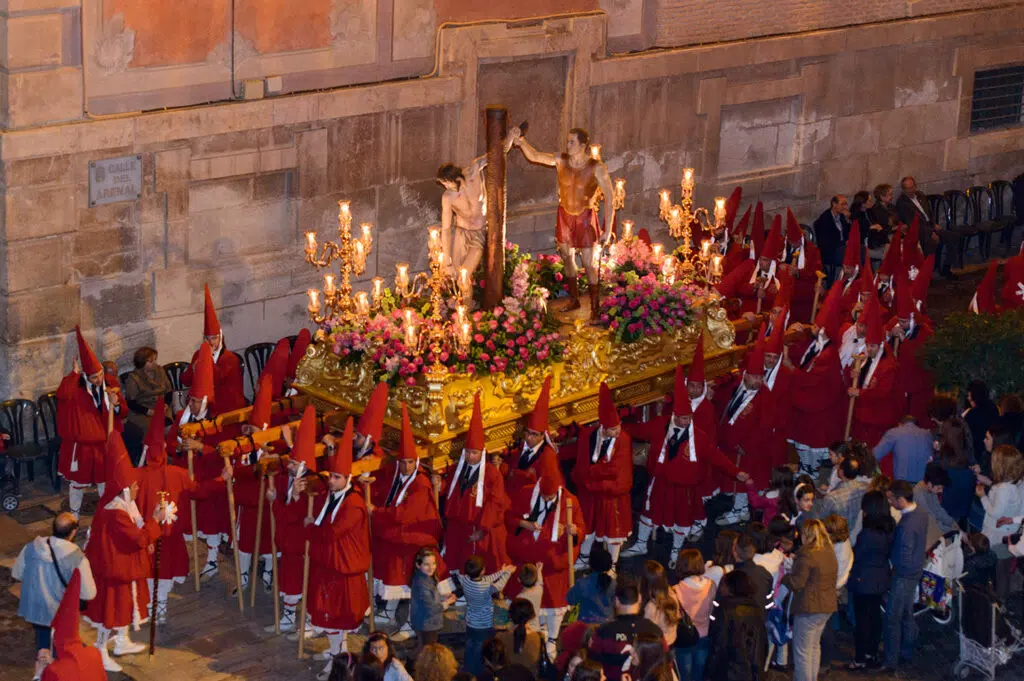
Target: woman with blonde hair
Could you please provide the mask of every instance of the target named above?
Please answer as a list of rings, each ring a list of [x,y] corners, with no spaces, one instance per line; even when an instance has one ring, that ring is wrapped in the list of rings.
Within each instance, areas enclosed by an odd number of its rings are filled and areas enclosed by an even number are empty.
[[[670,588],[664,567],[656,561],[649,560],[645,562],[640,584],[643,603],[642,614],[645,618],[655,623],[662,631],[666,646],[672,647],[676,639],[678,622],[681,618],[680,605]]]
[[[794,681],[815,681],[818,676],[821,660],[821,637],[828,620],[837,609],[836,585],[838,568],[831,540],[823,523],[819,520],[811,519],[803,522],[801,526],[802,545],[797,553],[791,571],[783,577],[782,584],[792,591],[791,612],[793,619],[793,634],[792,645],[794,664]]]
[[[1024,477],[1024,456],[1012,445],[1000,445],[993,450],[991,462],[992,474],[992,485],[986,494],[984,484],[978,484],[975,491],[985,512],[981,531],[989,540],[991,548],[997,559],[995,581],[996,596],[1003,604],[1009,593],[1013,559],[1003,539],[1015,532],[1019,524],[1012,521],[1024,515],[1024,486],[1020,483]]]
[[[452,651],[444,645],[436,643],[431,643],[424,646],[417,656],[414,669],[414,681],[451,681],[458,672],[458,664]]]

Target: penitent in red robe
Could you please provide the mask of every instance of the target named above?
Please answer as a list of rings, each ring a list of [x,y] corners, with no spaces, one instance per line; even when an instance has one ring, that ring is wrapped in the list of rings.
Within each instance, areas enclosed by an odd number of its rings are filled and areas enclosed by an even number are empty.
[[[902,414],[903,395],[897,388],[898,366],[887,349],[869,381],[861,388],[855,404],[851,432],[851,437],[866,443],[869,448],[873,448],[881,439],[885,432],[896,424]],[[851,377],[853,365],[845,371],[846,384],[853,387],[855,377]],[[866,366],[863,371],[869,371]]]
[[[741,262],[714,287],[726,298],[738,298],[741,302],[739,313],[741,315],[747,312],[755,313],[757,309],[756,283],[750,283],[750,279],[759,261],[751,259]],[[775,295],[778,291],[777,283],[773,282],[769,284],[761,304],[761,311],[766,312],[772,309]]]
[[[371,498],[374,508],[372,515],[372,559],[375,579],[379,582],[378,593],[385,601],[408,597],[408,587],[414,566],[415,555],[423,546],[439,547],[443,530],[440,516],[435,500],[433,487],[427,474],[420,469],[411,481],[407,480],[404,492],[399,487],[389,506],[386,502],[398,472],[398,465],[393,461],[386,464],[375,473],[375,480],[371,488]],[[445,579],[444,571],[439,566],[438,579]]]
[[[246,403],[241,365],[238,356],[234,353],[223,347],[214,365],[214,394],[208,405],[210,418],[231,411],[244,408]],[[198,350],[194,353],[188,368],[182,373],[181,378],[183,385],[192,386],[193,368],[198,357]]]
[[[544,441],[540,446],[540,451],[527,465],[523,460],[523,445],[510,459],[505,483],[506,491],[510,499],[517,498],[519,491],[524,488],[529,489],[531,493],[538,480],[544,475],[549,475],[556,481],[559,486],[564,486],[564,480],[559,465],[557,452],[548,444]]]
[[[222,489],[217,489],[202,497],[196,497],[196,521],[199,533],[205,536],[229,533],[230,528],[230,515],[228,510],[226,492]],[[196,482],[201,485],[218,478],[224,467],[224,460],[218,452],[216,445],[220,442],[230,439],[234,436],[226,432],[221,432],[199,437],[204,449],[193,454],[193,469]],[[175,452],[179,447],[180,411],[175,417],[165,439],[168,451]],[[179,509],[179,520],[183,525],[185,534],[192,534],[191,504]],[[174,461],[187,471],[187,454],[182,452]]]
[[[481,506],[476,504],[476,483],[470,484],[464,491],[457,480],[452,487],[455,467],[442,489],[442,493],[448,494],[445,509],[446,527],[444,545],[444,559],[451,570],[462,571],[467,559],[474,555],[482,556],[485,564],[485,574],[489,575],[495,573],[508,563],[506,544],[505,515],[510,503],[505,491],[504,483],[498,467],[484,461],[480,466],[486,466],[483,490],[483,500]],[[482,537],[475,542],[469,538],[477,531],[482,532]]]
[[[325,514],[319,525],[310,524],[303,533],[303,539],[308,539],[310,548],[309,612],[313,626],[330,630],[352,631],[358,628],[363,621],[370,605],[365,572],[370,568],[369,516],[363,497],[356,488],[349,488],[340,502],[332,520],[331,514]],[[314,519],[318,517],[332,495],[324,494],[314,506]],[[290,505],[289,512],[299,514],[298,523],[305,517],[304,504]]]
[[[632,512],[630,498],[633,481],[632,443],[628,433],[623,429],[615,440],[610,458],[602,457],[596,462],[592,462],[592,453],[596,446],[598,425],[591,425],[581,429],[576,444],[576,462],[572,474],[582,507],[584,523],[597,540],[624,541],[632,532]]]
[[[822,271],[823,267],[821,256],[817,246],[805,240],[804,245],[804,269],[795,269],[796,262],[790,263],[794,266],[794,270],[791,274],[794,286],[791,305],[792,319],[802,323],[811,321],[811,314],[818,281],[817,272]]]
[[[839,358],[837,341],[829,341],[821,351],[802,366],[809,343],[790,356],[796,368],[793,372],[790,387],[790,417],[788,427],[788,437],[793,441],[812,448],[824,448],[837,441],[842,440],[848,399]]]
[[[558,520],[560,525],[567,526],[567,503],[572,502],[572,524],[578,530],[573,543],[573,555],[569,557],[569,546],[564,527],[558,532],[557,539],[552,542],[552,532],[556,514],[554,510],[546,514],[542,528],[535,537],[533,532],[519,527],[519,522],[530,514],[533,489],[521,487],[507,515],[508,551],[512,563],[518,566],[528,563],[543,563],[543,591],[541,607],[547,609],[568,608],[566,597],[570,587],[569,573],[578,556],[580,543],[587,531],[580,509],[580,501],[564,487],[560,489]],[[518,579],[511,579],[504,590],[506,596],[514,599],[522,588]]]
[[[911,336],[900,341],[897,364],[898,368],[897,377],[898,389],[906,393],[906,402],[901,410],[914,416],[919,424],[930,424],[929,406],[934,395],[934,382],[932,374],[923,364],[923,348],[934,332],[930,323],[922,320],[916,324]],[[893,319],[888,328],[898,325],[898,319]]]
[[[96,408],[94,400],[84,385],[87,381],[84,376],[75,371],[64,377],[57,391],[57,428],[61,441],[58,470],[61,476],[71,482],[88,485],[105,482],[104,453],[107,439],[108,407],[104,401],[101,410]],[[114,430],[123,432],[123,422],[129,411],[122,392],[118,394],[118,401],[114,403],[112,393],[106,392],[111,405],[119,407],[113,418]],[[107,385],[116,385],[116,379],[108,376],[105,380]]]
[[[766,386],[762,386],[740,411],[731,424],[726,410],[740,377],[736,377],[723,390],[716,392],[724,398],[721,407],[722,416],[718,428],[718,443],[721,450],[737,468],[748,473],[758,489],[768,488],[772,468],[785,462],[780,460],[775,434],[773,396]],[[724,492],[732,491],[733,481],[721,476],[718,481]]]

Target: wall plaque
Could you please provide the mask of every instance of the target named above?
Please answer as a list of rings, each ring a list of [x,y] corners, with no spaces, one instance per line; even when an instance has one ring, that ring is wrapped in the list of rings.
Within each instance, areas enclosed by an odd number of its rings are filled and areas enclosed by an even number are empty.
[[[110,203],[140,199],[142,190],[142,155],[132,155],[89,162],[89,207]]]

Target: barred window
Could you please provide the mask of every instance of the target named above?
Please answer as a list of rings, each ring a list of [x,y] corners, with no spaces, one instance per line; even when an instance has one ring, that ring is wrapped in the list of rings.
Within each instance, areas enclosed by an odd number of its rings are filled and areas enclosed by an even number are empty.
[[[1024,65],[1016,65],[975,72],[975,76],[971,115],[971,131],[975,132],[997,128],[1016,126],[1021,125],[1024,121]]]

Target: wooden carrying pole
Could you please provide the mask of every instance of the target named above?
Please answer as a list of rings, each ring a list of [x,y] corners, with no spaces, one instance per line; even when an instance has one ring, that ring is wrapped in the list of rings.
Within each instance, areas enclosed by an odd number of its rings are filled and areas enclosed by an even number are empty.
[[[310,542],[308,538],[305,541],[301,601],[296,625],[298,633],[298,658],[302,659],[304,654],[307,605],[309,578],[310,556]],[[313,495],[307,495],[307,519],[313,521]]]
[[[236,591],[238,604],[240,612],[244,614],[244,598],[241,583],[241,574],[239,556],[237,525],[237,518],[235,507],[233,489],[233,478],[229,478],[226,485],[227,495],[227,500],[229,508],[229,517],[236,584]]]
[[[567,498],[565,502],[566,510],[565,532],[567,541],[569,568],[568,575],[570,588],[575,584],[575,572],[574,543],[574,539],[570,529],[573,525],[573,507],[572,500]]]
[[[155,654],[155,645],[157,610],[160,577],[159,579],[163,532],[161,527],[161,533],[158,537],[155,543],[154,554],[153,585],[151,598],[148,659],[152,660]],[[158,493],[158,507],[162,506],[166,507],[166,492],[162,491]]]
[[[280,602],[278,580],[278,566],[276,532],[276,519],[272,502],[269,509],[270,522],[271,556],[272,584],[274,611],[274,618],[275,634],[280,634]],[[276,473],[272,472],[269,475],[269,488],[276,490],[275,481],[274,481]]]
[[[375,607],[374,578],[372,557],[368,567],[367,578],[367,586],[369,597],[370,609],[368,621],[368,630],[371,634],[375,632]],[[370,546],[372,546],[372,515],[369,510],[371,503],[371,485],[373,480],[372,478],[363,482],[364,492],[364,497],[367,508],[367,523],[368,535],[370,539]]]
[[[846,422],[844,434],[844,440],[849,440],[857,396],[851,396],[849,402]],[[863,368],[865,359],[862,355],[855,359],[851,374],[852,383],[856,384],[859,380],[860,373]]]
[[[191,525],[193,540],[193,561],[194,587],[196,592],[200,592],[200,571],[199,540],[197,526],[197,507],[195,498],[190,494]],[[194,485],[195,481],[194,468],[194,453],[190,448],[187,452],[187,462],[188,472],[190,480]]]
[[[808,323],[813,324],[816,317],[822,293],[822,283],[824,278],[824,274],[820,272],[816,272],[817,280],[815,286],[814,295],[810,319],[809,318]]]
[[[256,526],[253,553],[250,571],[250,608],[254,608],[255,604],[256,582],[258,574],[257,568],[260,556],[260,544],[262,528],[264,502],[264,498],[266,490],[266,475],[260,476]]]
[[[487,167],[485,173],[485,188],[487,205],[486,224],[487,234],[484,261],[485,278],[484,299],[484,307],[489,309],[499,305],[503,297],[504,266],[505,260],[504,250],[506,230],[506,159],[505,144],[508,131],[508,110],[502,107],[487,107],[485,114],[486,122],[486,147]]]

